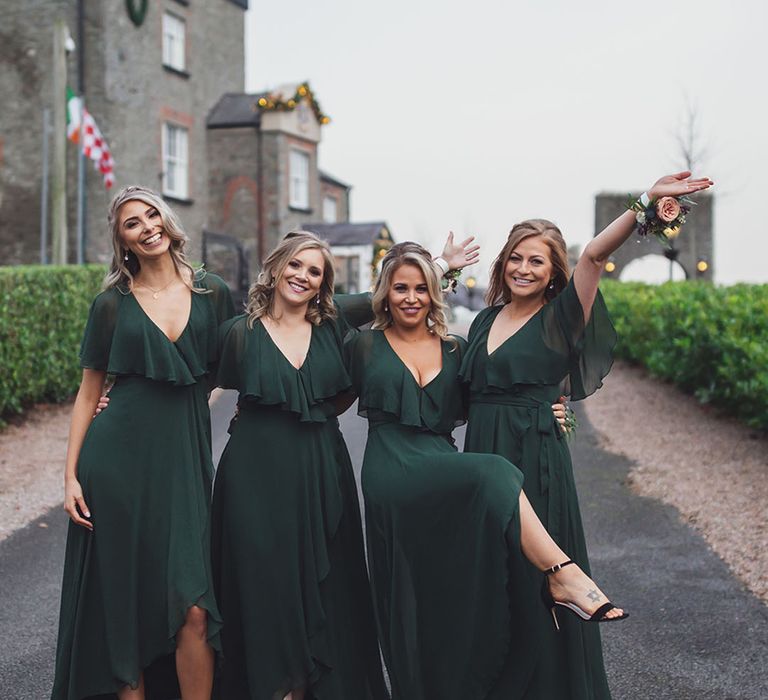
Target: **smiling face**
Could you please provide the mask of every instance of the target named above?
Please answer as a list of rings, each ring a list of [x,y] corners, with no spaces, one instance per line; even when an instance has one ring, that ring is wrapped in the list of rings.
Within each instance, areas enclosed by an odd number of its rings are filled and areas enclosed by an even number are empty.
[[[155,258],[167,253],[171,244],[171,240],[165,232],[161,214],[154,206],[140,200],[131,200],[124,203],[120,208],[118,215],[118,229],[121,240],[126,249],[132,251],[139,259]]]
[[[275,282],[275,298],[286,305],[295,306],[306,305],[316,297],[320,291],[324,276],[325,259],[321,251],[316,248],[306,248],[297,252],[288,262],[279,278]]]
[[[429,312],[432,304],[427,283],[421,270],[415,265],[406,263],[401,265],[392,273],[391,280],[387,296],[387,303],[393,324],[407,328],[412,328],[426,325]]]
[[[513,297],[524,298],[543,297],[554,273],[550,248],[541,236],[531,236],[522,240],[512,251],[506,263],[504,271],[504,282]]]

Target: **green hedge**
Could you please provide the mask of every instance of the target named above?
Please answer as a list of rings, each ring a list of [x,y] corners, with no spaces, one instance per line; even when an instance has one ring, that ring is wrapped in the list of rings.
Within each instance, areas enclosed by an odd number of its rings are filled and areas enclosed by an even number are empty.
[[[36,401],[61,401],[77,390],[81,375],[78,359],[79,346],[91,301],[100,289],[105,270],[103,266],[90,265],[86,266],[30,266],[0,267],[0,419],[19,412]]]
[[[753,427],[768,429],[768,285],[738,285],[727,287],[716,287],[703,282],[676,282],[658,286],[607,280],[600,284],[619,335],[618,356],[643,365],[654,375],[671,381],[698,397],[700,401],[711,404],[737,417]]]

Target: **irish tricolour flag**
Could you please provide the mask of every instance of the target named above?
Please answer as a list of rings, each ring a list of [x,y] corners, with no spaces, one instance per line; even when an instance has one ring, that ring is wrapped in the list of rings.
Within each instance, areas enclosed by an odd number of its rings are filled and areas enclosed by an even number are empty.
[[[82,124],[83,141],[82,146],[83,154],[94,162],[94,167],[102,173],[105,187],[110,188],[114,183],[114,176],[113,171],[114,163],[108,146],[92,116],[85,108],[80,97],[76,96],[72,90],[67,87],[67,136],[74,143],[79,143]]]

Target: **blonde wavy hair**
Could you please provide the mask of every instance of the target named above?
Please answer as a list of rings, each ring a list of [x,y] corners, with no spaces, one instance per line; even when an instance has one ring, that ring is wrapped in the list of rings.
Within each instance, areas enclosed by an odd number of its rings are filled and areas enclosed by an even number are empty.
[[[189,239],[185,233],[177,216],[157,192],[143,186],[131,185],[120,190],[111,201],[108,212],[108,223],[113,245],[113,257],[103,283],[103,289],[114,287],[125,287],[131,290],[135,277],[140,269],[139,259],[133,252],[125,248],[121,237],[119,216],[120,210],[125,203],[138,200],[157,209],[160,215],[164,232],[170,240],[169,253],[178,274],[189,288],[196,292],[208,291],[195,288],[192,282],[205,273],[200,269],[196,269],[190,264],[184,251]]]
[[[504,246],[492,265],[490,273],[490,279],[485,298],[487,305],[506,304],[511,300],[511,292],[504,279],[504,275],[507,262],[513,251],[523,240],[534,237],[541,237],[550,250],[550,260],[553,266],[552,290],[548,285],[545,291],[545,301],[550,301],[558,295],[567,285],[570,277],[566,244],[560,229],[551,221],[543,219],[529,219],[515,225],[511,230]]]
[[[447,303],[444,301],[441,283],[430,253],[422,246],[413,242],[404,242],[393,245],[382,260],[381,271],[377,279],[372,298],[374,318],[372,328],[383,330],[393,325],[392,316],[388,309],[387,301],[394,274],[402,265],[412,265],[420,270],[426,282],[431,304],[426,320],[428,328],[435,334],[455,347],[457,342],[448,333],[446,314]]]
[[[252,328],[255,321],[265,315],[272,317],[274,304],[274,290],[276,281],[280,279],[289,263],[299,252],[309,249],[316,249],[321,252],[324,262],[323,276],[317,302],[313,300],[307,305],[306,320],[317,326],[326,320],[335,318],[337,314],[333,300],[335,273],[334,261],[329,245],[312,232],[299,230],[288,233],[265,260],[256,281],[250,286],[246,306],[248,328]]]

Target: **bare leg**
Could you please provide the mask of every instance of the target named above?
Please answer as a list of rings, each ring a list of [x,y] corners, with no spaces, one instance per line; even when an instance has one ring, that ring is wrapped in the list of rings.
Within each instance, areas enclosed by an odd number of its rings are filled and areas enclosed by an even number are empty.
[[[126,686],[117,692],[118,700],[145,700],[144,683],[143,673],[140,677],[138,687],[135,689],[130,688],[130,686]]]
[[[176,664],[182,700],[210,700],[213,682],[213,649],[207,644],[207,616],[205,610],[197,606],[191,606],[187,612],[185,623],[177,633]]]
[[[525,494],[521,491],[519,502],[521,527],[521,546],[523,553],[530,562],[540,570],[544,570],[569,559],[568,555],[563,552],[552,539],[533,510]],[[567,566],[549,577],[550,591],[555,600],[561,602],[570,601],[576,603],[587,612],[591,613],[609,600],[590,578],[577,566]],[[605,618],[621,617],[623,610],[616,608],[605,614]]]
[[[305,689],[295,689],[285,696],[284,700],[304,700],[305,694]]]

